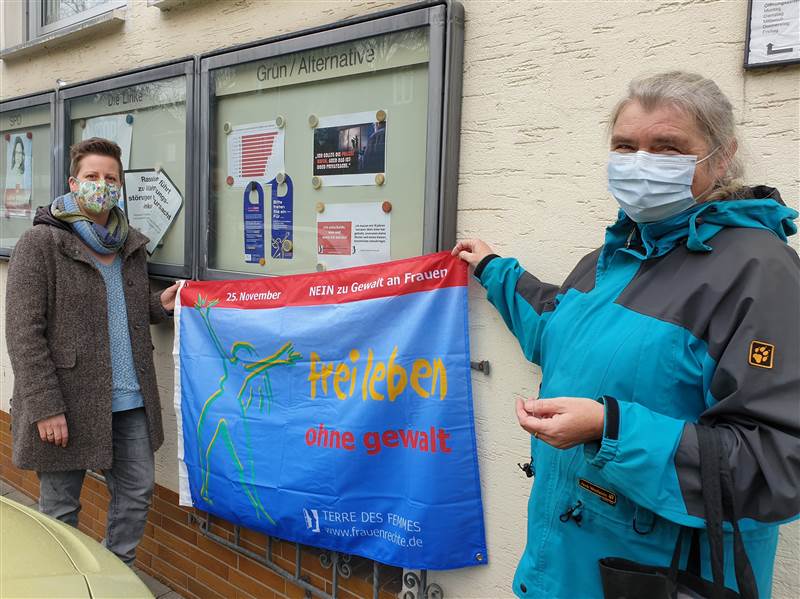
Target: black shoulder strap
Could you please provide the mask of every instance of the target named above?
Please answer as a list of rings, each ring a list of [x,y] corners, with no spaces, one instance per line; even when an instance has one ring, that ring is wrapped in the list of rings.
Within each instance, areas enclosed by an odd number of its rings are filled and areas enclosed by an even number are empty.
[[[681,527],[677,538],[668,574],[669,579],[674,585],[677,580],[683,541],[687,530],[685,527]],[[694,537],[694,531],[692,533]],[[698,571],[698,577],[699,575],[699,569]]]
[[[758,599],[758,590],[750,562],[747,556],[738,522],[738,512],[736,508],[735,495],[733,489],[733,483],[728,460],[723,450],[719,431],[714,430],[714,437],[718,446],[722,468],[720,474],[722,485],[722,492],[724,513],[731,522],[733,530],[734,555],[735,573],[740,595],[744,599]]]
[[[701,425],[696,425],[700,457],[700,463],[701,485],[704,503],[707,536],[709,540],[711,568],[714,585],[713,589],[713,599],[722,599],[724,595],[724,552],[722,528],[722,496],[720,480],[721,464],[721,457],[716,437],[712,428]]]
[[[713,599],[721,599],[725,594],[724,579],[723,519],[730,520],[733,531],[734,566],[739,595],[744,599],[758,599],[758,590],[751,565],[747,556],[739,526],[732,478],[728,460],[724,452],[720,431],[713,427],[696,425],[700,454],[701,480],[706,520],[706,528],[709,540],[712,572],[714,585]]]

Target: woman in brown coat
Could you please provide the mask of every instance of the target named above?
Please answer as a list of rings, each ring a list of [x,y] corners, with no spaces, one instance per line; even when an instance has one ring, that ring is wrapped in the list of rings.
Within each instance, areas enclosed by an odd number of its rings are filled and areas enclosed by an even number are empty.
[[[111,495],[105,541],[107,548],[131,565],[144,528],[154,485],[154,451],[164,442],[149,325],[167,318],[174,305],[177,285],[155,294],[150,294],[145,249],[147,238],[128,226],[124,212],[117,206],[123,178],[119,146],[105,139],[92,138],[71,147],[70,192],[37,211],[33,226],[20,239],[10,260],[7,291],[7,346],[15,378],[11,407],[13,427],[13,461],[19,468],[35,470],[40,480],[40,511],[77,527],[82,483],[87,469],[102,470]]]

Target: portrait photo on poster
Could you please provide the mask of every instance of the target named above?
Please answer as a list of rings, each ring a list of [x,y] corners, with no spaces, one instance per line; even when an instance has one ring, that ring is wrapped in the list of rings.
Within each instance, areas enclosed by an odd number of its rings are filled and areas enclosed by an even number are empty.
[[[372,111],[320,117],[314,130],[313,141],[313,176],[322,178],[324,186],[347,186],[376,185],[376,175],[386,173],[386,141],[388,122],[387,112],[381,109]]]
[[[23,132],[16,132],[6,136],[6,171],[3,207],[6,216],[13,217],[28,217],[31,213],[32,176],[32,147],[33,139]]]

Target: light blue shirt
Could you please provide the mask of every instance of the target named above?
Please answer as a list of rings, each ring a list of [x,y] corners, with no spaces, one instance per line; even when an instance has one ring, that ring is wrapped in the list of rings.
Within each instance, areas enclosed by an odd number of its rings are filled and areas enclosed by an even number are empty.
[[[133,359],[128,322],[121,267],[121,259],[118,254],[110,265],[106,265],[93,258],[95,263],[104,279],[107,293],[109,339],[112,371],[112,413],[143,407],[143,401]]]

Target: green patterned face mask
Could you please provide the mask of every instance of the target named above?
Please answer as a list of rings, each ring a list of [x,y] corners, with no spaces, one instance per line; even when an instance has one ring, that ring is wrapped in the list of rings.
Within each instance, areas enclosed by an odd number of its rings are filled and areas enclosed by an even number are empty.
[[[99,214],[110,211],[113,207],[117,205],[120,197],[120,186],[104,181],[81,181],[76,179],[79,184],[79,189],[72,194],[78,205],[89,214]]]

